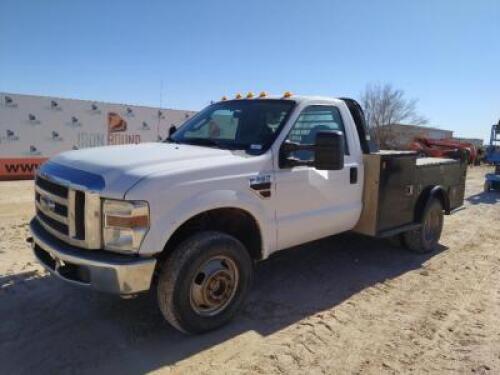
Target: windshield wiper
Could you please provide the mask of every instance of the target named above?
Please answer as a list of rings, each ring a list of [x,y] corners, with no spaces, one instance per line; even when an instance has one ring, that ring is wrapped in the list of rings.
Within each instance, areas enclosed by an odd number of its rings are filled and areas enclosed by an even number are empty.
[[[220,147],[222,144],[213,139],[207,138],[191,138],[187,139],[183,139],[180,143],[192,145],[204,146],[211,147]]]
[[[248,144],[240,143],[228,143],[228,144],[223,145],[229,149],[234,150],[246,150],[250,147],[249,146]]]
[[[175,140],[171,139],[170,142],[174,142],[180,144],[194,145],[198,146],[215,147],[223,149],[232,150],[248,150],[250,145],[242,143],[222,142],[215,139],[209,138],[186,138],[188,139]]]

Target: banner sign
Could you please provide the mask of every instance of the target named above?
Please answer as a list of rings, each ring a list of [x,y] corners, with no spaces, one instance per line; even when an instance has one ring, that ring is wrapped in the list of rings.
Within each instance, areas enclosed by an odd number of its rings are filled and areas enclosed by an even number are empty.
[[[14,158],[10,159],[6,158],[0,158],[0,180],[28,179],[32,178],[37,169],[41,164],[47,160],[47,158],[38,157],[40,158]]]
[[[32,176],[40,163],[63,151],[110,145],[132,144],[161,141],[167,137],[169,129],[172,125],[179,126],[196,112],[90,101],[4,93],[0,93],[0,179],[25,178]]]

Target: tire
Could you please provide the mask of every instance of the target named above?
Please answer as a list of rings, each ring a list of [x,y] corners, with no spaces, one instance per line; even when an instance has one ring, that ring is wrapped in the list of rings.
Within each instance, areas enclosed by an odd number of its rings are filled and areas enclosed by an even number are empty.
[[[491,188],[490,187],[490,183],[487,181],[485,181],[484,186],[484,192],[487,193],[489,192]]]
[[[403,239],[406,247],[413,252],[422,254],[434,251],[437,247],[442,231],[444,219],[443,208],[441,202],[435,198],[430,198],[425,207],[422,217],[421,227],[420,228],[403,233]]]
[[[185,333],[201,333],[215,329],[229,322],[241,306],[251,286],[253,279],[253,262],[248,252],[242,243],[235,238],[222,232],[210,231],[203,231],[192,236],[179,245],[161,266],[157,287],[157,298],[159,307],[164,317],[172,326]]]

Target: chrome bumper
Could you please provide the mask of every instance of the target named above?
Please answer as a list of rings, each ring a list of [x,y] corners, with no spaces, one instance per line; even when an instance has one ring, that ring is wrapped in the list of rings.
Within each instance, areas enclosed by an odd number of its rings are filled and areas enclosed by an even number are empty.
[[[48,233],[41,225],[35,217],[30,223],[30,229],[33,237],[32,248],[37,259],[48,271],[67,282],[105,292],[122,295],[128,295],[146,291],[150,288],[156,262],[155,258],[145,258],[111,253],[106,251],[81,249],[65,243]]]

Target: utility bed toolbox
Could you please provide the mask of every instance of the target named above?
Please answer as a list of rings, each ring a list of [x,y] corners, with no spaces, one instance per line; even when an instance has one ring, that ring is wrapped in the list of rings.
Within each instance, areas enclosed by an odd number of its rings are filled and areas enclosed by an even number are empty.
[[[450,210],[463,204],[466,164],[456,160],[439,158],[417,158],[416,153],[407,151],[392,151],[382,150],[377,152],[364,155],[364,179],[363,208],[360,219],[353,231],[372,236],[386,236],[409,228],[413,225],[418,225],[415,221],[416,206],[422,193],[426,193],[429,187],[440,186],[448,193],[450,200]]]
[[[427,186],[436,185],[440,185],[447,189],[450,205],[450,211],[463,205],[464,199],[467,162],[461,162],[457,160],[440,158],[419,158],[417,160],[415,181],[417,192],[422,192]]]

